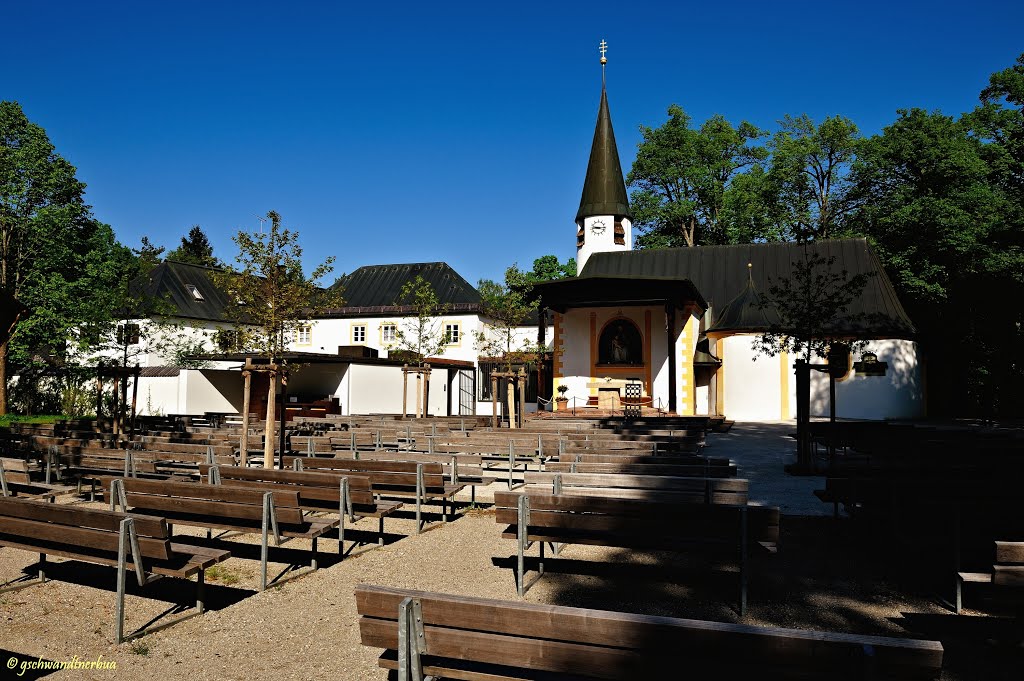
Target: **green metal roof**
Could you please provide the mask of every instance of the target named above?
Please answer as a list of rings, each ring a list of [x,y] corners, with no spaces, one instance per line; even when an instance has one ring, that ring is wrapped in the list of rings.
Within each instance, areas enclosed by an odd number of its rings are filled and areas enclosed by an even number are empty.
[[[576,220],[597,215],[624,216],[632,218],[613,131],[606,91],[602,88],[599,110],[588,167]]]
[[[785,242],[592,253],[578,278],[684,278],[690,280],[715,312],[716,319],[723,316],[728,305],[738,298],[738,312],[729,322],[713,323],[715,332],[744,331],[751,320],[750,312],[751,294],[745,290],[751,281],[755,290],[767,291],[772,283],[791,276],[793,262],[802,260],[806,254],[817,253],[827,259],[835,255],[834,269],[853,275],[866,272],[872,275],[860,297],[850,305],[850,315],[863,315],[864,321],[858,323],[857,334],[878,338],[913,338],[917,331],[897,297],[892,285],[879,260],[864,238],[813,241],[805,244]]]

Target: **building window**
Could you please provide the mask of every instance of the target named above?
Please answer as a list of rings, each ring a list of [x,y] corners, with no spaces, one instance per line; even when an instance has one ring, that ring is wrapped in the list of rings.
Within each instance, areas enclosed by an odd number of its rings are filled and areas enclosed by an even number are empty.
[[[460,323],[450,323],[445,325],[445,343],[451,345],[459,345],[461,336],[460,331]]]
[[[625,232],[621,217],[616,217],[614,225],[614,243],[617,245],[625,245]]]
[[[394,343],[397,339],[397,328],[395,324],[382,324],[380,328],[381,342],[384,343]]]
[[[352,327],[352,342],[357,343],[365,343],[366,339],[366,325],[356,325]]]
[[[117,326],[117,341],[118,345],[135,345],[139,343],[140,335],[140,328],[138,324],[132,323],[122,324]]]
[[[205,299],[201,292],[197,288],[197,287],[191,284],[185,284],[185,286],[188,291],[192,296],[194,300],[199,301],[204,301]]]
[[[299,345],[309,345],[312,343],[311,336],[312,331],[311,326],[308,325],[302,326],[295,329],[295,343]]]
[[[577,235],[577,249],[583,246],[585,242],[585,231],[581,223],[578,228]]]

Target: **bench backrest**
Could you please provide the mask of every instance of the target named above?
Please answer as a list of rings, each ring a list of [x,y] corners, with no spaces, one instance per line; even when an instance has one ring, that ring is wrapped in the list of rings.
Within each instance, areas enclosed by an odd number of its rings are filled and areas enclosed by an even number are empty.
[[[557,477],[562,494],[570,494],[668,501],[682,503],[746,504],[748,500],[749,484],[745,478],[711,478],[608,474],[537,472],[526,471],[525,476],[526,491],[544,491],[552,493],[554,483]]]
[[[284,488],[299,493],[300,504],[323,506],[327,503],[333,504],[332,511],[337,509],[340,478],[348,478],[349,496],[353,504],[364,506],[373,504],[374,500],[370,480],[367,476],[352,475],[340,476],[328,473],[232,466],[218,466],[218,471],[222,485],[243,487],[273,491]],[[207,464],[200,464],[199,471],[206,481],[211,466]]]
[[[408,490],[415,491],[417,471],[417,466],[422,466],[424,486],[428,492],[443,490],[446,481],[441,463],[420,463],[413,461],[388,461],[353,459],[309,457],[284,457],[284,467],[291,467],[295,458],[301,458],[303,470],[310,470],[339,473],[352,473],[368,477],[375,489],[386,490]]]
[[[1024,587],[1024,542],[995,541],[996,550],[993,579],[994,584],[1002,586],[1009,586]]]
[[[448,661],[490,664],[577,677],[606,679],[683,678],[690,672],[715,669],[717,678],[766,678],[802,678],[852,679],[865,677],[871,672],[879,679],[935,679],[941,670],[943,647],[938,642],[734,624],[439,594],[359,584],[355,590],[362,645],[397,651],[399,606],[406,597],[418,600],[426,635],[427,673],[440,674]]]
[[[74,555],[74,549],[116,554],[118,550],[120,524],[129,514],[57,504],[0,497],[0,543],[23,544],[34,546],[44,543],[53,548],[55,554],[60,554],[62,549]],[[163,518],[133,514],[135,529],[139,539],[139,549],[144,558],[167,560],[171,558],[170,537],[167,523]]]
[[[3,470],[5,479],[8,483],[13,483],[28,484],[30,481],[30,468],[28,462],[22,459],[18,459],[5,457],[0,457],[0,466]]]
[[[596,539],[604,537],[628,541],[632,546],[657,545],[663,542],[673,542],[681,538],[696,541],[726,541],[739,536],[743,512],[747,517],[747,536],[750,543],[778,544],[779,536],[779,508],[758,505],[709,505],[581,495],[556,495],[548,493],[528,492],[530,514],[529,523],[530,530],[544,530],[554,534],[575,534]],[[512,491],[494,493],[495,518],[498,523],[512,525],[518,524],[518,499],[524,492]]]
[[[597,473],[617,473],[641,475],[661,475],[691,477],[726,477],[735,476],[737,472],[735,464],[724,465],[700,464],[685,464],[681,465],[661,464],[601,463],[595,463],[564,461],[545,463],[545,471],[560,472]]]
[[[134,510],[155,515],[165,514],[172,518],[182,518],[179,514],[252,524],[261,523],[263,516],[264,490],[206,485],[187,482],[179,483],[123,478],[127,504]],[[294,491],[272,491],[275,514],[278,522],[285,525],[302,525],[304,521],[298,493]],[[109,481],[105,481],[105,487],[109,487]]]

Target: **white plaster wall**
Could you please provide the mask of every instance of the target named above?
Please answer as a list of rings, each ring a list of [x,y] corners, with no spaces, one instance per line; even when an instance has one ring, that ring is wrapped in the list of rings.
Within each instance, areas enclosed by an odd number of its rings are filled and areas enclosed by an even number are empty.
[[[561,354],[562,376],[558,381],[560,385],[564,384],[569,388],[565,395],[570,400],[569,407],[573,407],[573,398],[575,398],[575,404],[580,407],[586,404],[589,394],[586,384],[591,381],[590,372],[590,330],[588,309],[572,309],[562,316]]]
[[[723,339],[724,409],[727,419],[744,421],[778,421],[781,413],[781,384],[779,358],[757,356],[753,349],[754,335],[736,335]]]
[[[194,415],[200,415],[206,412],[219,412],[238,413],[241,408],[242,378],[239,372],[200,370],[180,370],[179,396],[184,393],[184,399],[179,403],[182,409],[179,413]]]
[[[395,344],[382,342],[381,327],[386,324],[394,324],[400,329],[404,329],[409,335],[414,318],[395,316],[391,317],[368,317],[333,319],[319,319],[311,321],[311,343],[299,345],[293,342],[288,346],[292,351],[335,354],[339,346],[362,345],[377,349],[380,357],[387,357],[389,348]],[[446,323],[460,323],[460,342],[446,347],[441,357],[472,362],[475,364],[478,354],[474,341],[476,332],[480,330],[481,324],[479,315],[448,315],[436,318],[432,323],[439,333],[443,333]],[[352,328],[358,325],[366,326],[366,342],[357,343],[352,340]]]
[[[161,415],[182,413],[178,400],[178,390],[179,376],[172,377],[140,377],[138,392],[137,413],[141,415]]]
[[[395,414],[402,412],[402,393],[403,379],[401,367],[364,365],[352,364],[347,372],[348,382],[348,414],[365,414],[380,413]],[[408,408],[410,415],[415,409],[415,396],[414,387],[416,382],[410,375],[408,395]]]
[[[869,343],[868,350],[877,354],[879,361],[888,363],[887,375],[878,377],[858,375],[853,370],[848,379],[836,383],[836,409],[838,418],[861,419],[914,418],[925,416],[923,389],[917,344],[906,340],[882,340]],[[811,414],[815,416],[829,416],[829,388],[827,375],[812,371],[811,378]],[[853,361],[861,359],[858,353]]]
[[[428,399],[429,408],[428,415],[447,415],[448,385],[448,373],[447,369],[441,369],[431,371]],[[453,405],[454,409],[458,405]]]

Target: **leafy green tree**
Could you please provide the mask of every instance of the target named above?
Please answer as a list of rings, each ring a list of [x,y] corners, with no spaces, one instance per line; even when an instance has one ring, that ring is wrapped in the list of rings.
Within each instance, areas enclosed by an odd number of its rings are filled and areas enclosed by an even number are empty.
[[[513,265],[506,270],[506,285],[490,280],[480,280],[477,287],[483,300],[483,311],[486,318],[483,329],[474,333],[477,351],[484,357],[503,358],[506,371],[511,371],[512,367],[534,359],[532,344],[528,341],[524,342],[519,341],[517,332],[534,308],[524,292],[510,283],[515,282],[520,274]]]
[[[760,306],[770,324],[769,328],[754,340],[754,349],[759,354],[776,356],[784,352],[803,357],[809,363],[816,357],[825,358],[830,347],[838,338],[848,345],[857,343],[856,330],[863,317],[849,313],[850,306],[862,293],[871,277],[865,273],[850,275],[848,271],[836,267],[836,256],[826,258],[820,254],[805,252],[802,258],[792,262],[792,274],[788,277],[770,281],[768,290],[760,294]]]
[[[209,267],[219,267],[223,264],[213,255],[213,248],[206,234],[199,225],[193,225],[187,236],[181,238],[181,245],[167,255],[167,259],[185,263]]]
[[[836,235],[842,224],[843,217],[852,209],[849,192],[849,170],[856,156],[860,138],[857,126],[848,118],[841,116],[828,117],[818,126],[805,114],[797,117],[786,115],[770,143],[771,165],[766,178],[777,202],[770,214],[774,216],[779,231],[798,241],[827,238]]]
[[[161,246],[154,245],[147,236],[142,236],[139,249],[132,249],[144,269],[150,269],[158,264],[162,261],[165,248]]]
[[[447,313],[449,306],[441,303],[431,284],[418,275],[403,286],[394,304],[408,309],[413,314],[401,323],[396,330],[396,350],[388,353],[395,356],[407,358],[409,362],[422,363],[426,358],[442,354],[450,341],[441,328],[440,317]]]
[[[726,226],[730,221],[727,197],[734,179],[743,169],[758,166],[766,157],[766,151],[754,143],[765,133],[746,120],[736,127],[719,115],[712,116],[697,129],[691,127],[691,117],[679,106],[673,105],[668,108],[668,121],[657,129],[641,126],[642,141],[639,145],[636,159],[625,181],[634,189],[631,200],[635,224],[642,233],[636,241],[639,248],[650,248],[725,243],[729,240]]]
[[[29,121],[17,102],[0,102],[0,289],[29,309],[16,326],[8,342],[0,346],[0,414],[7,412],[7,379],[9,362],[24,368],[40,364],[63,362],[67,351],[64,342],[83,321],[95,313],[104,282],[90,279],[90,269],[82,267],[81,262],[106,251],[115,243],[112,230],[94,219],[83,197],[85,185],[77,179],[75,168],[57,153],[43,128]]]
[[[334,257],[329,257],[306,277],[301,261],[302,253],[298,232],[281,227],[281,215],[271,210],[267,215],[272,227],[266,234],[240,231],[232,238],[239,250],[234,265],[226,265],[222,271],[210,272],[214,282],[223,290],[229,291],[232,302],[225,311],[235,323],[246,328],[245,336],[250,350],[267,359],[279,358],[285,351],[296,329],[305,325],[308,320],[327,309],[341,305],[337,295],[319,288],[318,281],[332,271]]]

